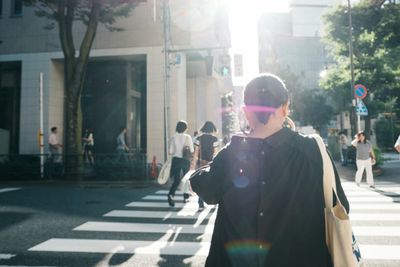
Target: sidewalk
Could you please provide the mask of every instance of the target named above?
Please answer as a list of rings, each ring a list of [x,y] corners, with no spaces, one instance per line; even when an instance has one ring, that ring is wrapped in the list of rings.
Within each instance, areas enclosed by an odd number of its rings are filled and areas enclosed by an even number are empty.
[[[384,157],[386,160],[381,167],[381,174],[378,175],[375,171],[374,174],[374,178],[375,182],[383,181],[385,182],[400,183],[400,162],[397,155],[393,153],[388,154],[390,155],[385,154]],[[340,164],[340,162],[335,162],[335,165],[339,174],[340,178],[346,180],[351,181],[355,181],[356,165],[349,165],[345,167]],[[365,182],[365,178],[363,178],[363,182]],[[365,172],[364,175],[365,177]]]

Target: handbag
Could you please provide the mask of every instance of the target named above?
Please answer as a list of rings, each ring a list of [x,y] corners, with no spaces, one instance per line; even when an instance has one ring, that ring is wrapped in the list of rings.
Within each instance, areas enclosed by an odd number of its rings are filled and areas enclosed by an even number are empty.
[[[168,158],[166,162],[163,165],[160,171],[158,176],[157,181],[160,185],[166,184],[169,179],[170,175],[172,160],[171,158]]]
[[[317,141],[323,162],[323,186],[325,206],[324,214],[325,216],[325,222],[326,242],[332,261],[334,267],[366,267],[366,265],[362,259],[358,244],[352,231],[351,223],[348,215],[337,194],[335,176],[332,163],[322,139],[319,135],[311,135]],[[333,206],[333,193],[334,193],[337,201],[335,206]]]
[[[191,151],[190,146],[186,144],[186,145],[183,146],[182,151],[182,158],[186,160],[191,161],[193,155]],[[191,140],[190,141],[191,143]]]

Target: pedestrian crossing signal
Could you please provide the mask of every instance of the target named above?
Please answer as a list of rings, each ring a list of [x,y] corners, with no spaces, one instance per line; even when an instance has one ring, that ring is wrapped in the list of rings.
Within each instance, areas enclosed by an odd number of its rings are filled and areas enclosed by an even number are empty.
[[[367,108],[361,99],[358,99],[357,104],[356,111],[357,115],[363,116],[367,116],[368,114],[368,110]]]

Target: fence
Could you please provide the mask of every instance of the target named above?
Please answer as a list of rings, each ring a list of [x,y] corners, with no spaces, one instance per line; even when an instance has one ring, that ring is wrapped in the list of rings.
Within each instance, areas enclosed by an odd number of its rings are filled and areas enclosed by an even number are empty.
[[[86,162],[82,155],[57,155],[52,157],[48,154],[40,155],[41,154],[18,155],[12,154],[0,155],[0,179],[5,180],[32,180],[41,179],[40,157],[44,157],[44,179],[72,179],[77,178],[89,180],[108,180],[145,181],[150,180],[149,173],[149,164],[147,164],[147,158],[145,153],[137,152],[121,154],[94,154],[94,162]],[[67,170],[65,162],[69,160],[74,160],[79,162],[79,170],[74,172]]]

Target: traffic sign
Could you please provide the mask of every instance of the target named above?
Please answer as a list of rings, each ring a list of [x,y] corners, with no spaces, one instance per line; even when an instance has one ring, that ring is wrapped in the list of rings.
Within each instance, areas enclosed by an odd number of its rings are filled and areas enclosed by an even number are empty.
[[[357,104],[356,111],[357,115],[363,116],[367,116],[368,114],[368,110],[367,108],[361,99],[359,99],[357,100]]]
[[[362,99],[366,97],[367,93],[367,89],[364,85],[358,84],[354,86],[354,92],[355,98]]]

